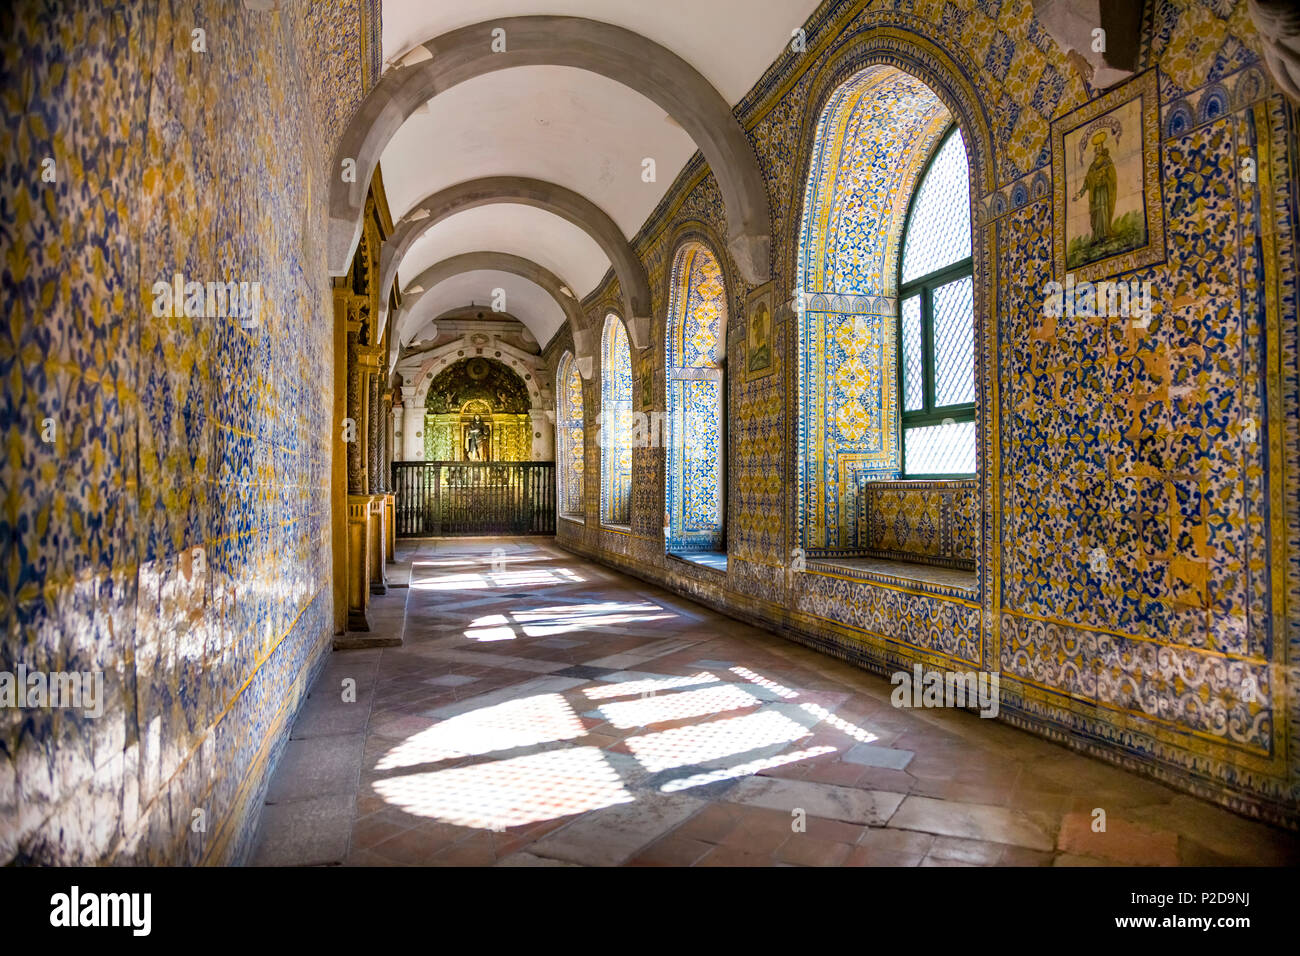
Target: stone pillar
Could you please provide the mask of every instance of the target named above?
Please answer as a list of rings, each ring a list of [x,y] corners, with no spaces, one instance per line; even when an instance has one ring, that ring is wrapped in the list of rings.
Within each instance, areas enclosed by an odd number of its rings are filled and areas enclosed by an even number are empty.
[[[380,407],[380,430],[381,444],[380,467],[380,492],[386,494],[392,491],[391,473],[392,453],[393,448],[392,439],[393,419],[392,392],[390,388],[384,387],[382,391]]]
[[[381,467],[382,432],[380,384],[380,377],[378,371],[371,371],[368,377],[368,388],[369,392],[367,428],[367,491],[373,495],[381,493],[383,489]]]
[[[372,499],[364,495],[348,495],[347,505],[348,555],[348,631],[369,631],[367,616],[371,586],[370,578],[371,564],[368,557],[372,549],[370,511]]]
[[[388,561],[395,561],[395,517],[396,499],[395,494],[390,493],[385,495],[386,535],[386,557]]]
[[[532,459],[536,461],[554,461],[556,444],[555,439],[555,411],[534,409],[530,413],[532,431],[531,436]]]
[[[403,449],[404,459],[408,461],[424,461],[424,444],[425,412],[423,406],[416,403],[416,387],[407,385],[402,385],[403,413]]]
[[[386,570],[385,566],[387,553],[385,504],[386,496],[381,494],[368,495],[369,543],[368,555],[369,561],[370,593],[384,595],[387,591]]]
[[[392,445],[392,460],[399,462],[408,460],[405,454],[405,439],[403,433],[403,427],[405,415],[405,407],[398,405],[393,408]]]
[[[347,486],[349,495],[364,495],[367,491],[364,458],[364,444],[366,420],[364,414],[364,374],[360,366],[361,358],[357,331],[349,330],[347,336],[347,417],[352,423],[352,441],[348,443],[347,456]]]

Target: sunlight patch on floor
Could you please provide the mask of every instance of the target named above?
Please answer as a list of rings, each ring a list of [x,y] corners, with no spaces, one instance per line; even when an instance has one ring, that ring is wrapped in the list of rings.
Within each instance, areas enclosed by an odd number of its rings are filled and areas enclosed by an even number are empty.
[[[464,632],[464,636],[469,640],[477,642],[491,642],[516,639],[518,635],[505,615],[497,614],[475,619]]]
[[[880,739],[878,735],[874,733],[835,715],[832,711],[813,703],[804,703],[799,705],[801,709],[833,727],[855,740],[867,743]]]
[[[652,603],[604,602],[524,610],[512,612],[511,617],[522,625],[524,634],[530,637],[554,636],[587,628],[671,619],[677,616]]]
[[[506,589],[524,587],[551,586],[573,582],[574,578],[561,576],[550,570],[540,569],[513,571],[486,571],[445,574],[438,574],[416,578],[413,572],[410,587],[420,590],[453,590]]]
[[[638,700],[620,701],[601,705],[598,709],[601,715],[615,727],[622,729],[641,727],[651,724],[713,715],[755,706],[761,703],[759,698],[735,685],[719,685],[721,686],[661,695],[651,694]]]
[[[648,771],[655,772],[728,757],[779,744],[788,743],[809,735],[808,728],[776,711],[761,711],[754,714],[724,719],[628,738],[625,745]]]
[[[729,671],[751,682],[771,690],[779,696],[785,699],[791,699],[799,696],[797,692],[785,686],[770,680],[742,666],[732,666]]]
[[[837,748],[826,745],[749,761],[728,767],[671,780],[661,786],[661,792],[675,792],[739,777],[752,775],[769,768],[790,764],[835,752]]]
[[[377,770],[388,770],[578,738],[586,733],[584,725],[561,695],[552,693],[533,696],[484,707],[446,719],[412,736],[382,757],[377,764]]]
[[[593,701],[616,697],[647,694],[699,684],[716,683],[721,679],[709,672],[701,672],[694,675],[682,677],[668,677],[629,681],[621,681],[585,688],[582,692]]]
[[[593,747],[577,747],[377,781],[373,790],[387,802],[412,814],[459,826],[496,830],[540,822],[635,801],[601,751]]]

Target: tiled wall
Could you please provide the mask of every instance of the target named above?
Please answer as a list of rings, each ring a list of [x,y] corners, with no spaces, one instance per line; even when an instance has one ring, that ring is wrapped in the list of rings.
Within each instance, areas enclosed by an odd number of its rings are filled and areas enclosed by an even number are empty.
[[[977,564],[978,595],[939,586],[891,587],[799,567],[800,443],[795,315],[788,307],[778,310],[773,374],[747,381],[742,339],[728,334],[729,443],[726,574],[665,559],[662,536],[663,452],[634,451],[631,529],[606,529],[595,519],[599,490],[589,487],[586,524],[560,522],[563,545],[882,672],[908,667],[975,668],[1001,673],[1002,719],[1248,813],[1300,823],[1300,673],[1300,631],[1293,621],[1300,594],[1300,456],[1296,297],[1297,117],[1265,73],[1244,1],[1152,0],[1143,30],[1140,72],[1157,79],[1158,120],[1146,152],[1166,237],[1155,262],[1135,264],[1126,277],[1153,284],[1153,320],[1139,337],[1126,322],[1043,322],[1044,282],[1055,273],[1052,126],[1100,97],[1062,54],[1024,0],[917,0],[911,3],[828,0],[809,21],[807,52],[786,51],[737,108],[770,188],[777,303],[788,302],[796,288],[799,220],[818,116],[834,89],[869,65],[891,65],[917,76],[936,92],[963,128],[972,166],[980,464],[973,534],[963,536]],[[750,292],[721,241],[728,227],[717,183],[697,154],[635,240],[655,291],[653,340],[663,342],[667,270],[683,233],[713,235],[736,316]],[[634,407],[662,408],[663,348],[655,346],[652,402],[634,394]],[[586,302],[592,329],[617,297],[613,279]],[[1087,559],[1095,547],[1107,557],[1103,577]],[[598,449],[588,439],[588,474],[597,475]],[[588,388],[588,420],[599,412],[599,391]],[[1243,181],[1241,159],[1255,160],[1255,182]]]
[[[330,397],[318,384],[332,380],[332,309],[322,249],[330,131],[361,99],[361,24],[356,2],[286,4],[280,12],[257,13],[232,0],[9,4],[0,16],[0,91],[3,95],[0,289],[6,319],[0,332],[1,420],[6,452],[0,531],[0,670],[103,671],[105,711],[0,709],[0,862],[220,862],[243,858],[268,766],[330,641]],[[154,317],[152,285],[181,272],[187,281],[259,281],[263,302],[259,324],[245,329],[237,319]],[[41,180],[44,158],[53,159],[54,182]]]

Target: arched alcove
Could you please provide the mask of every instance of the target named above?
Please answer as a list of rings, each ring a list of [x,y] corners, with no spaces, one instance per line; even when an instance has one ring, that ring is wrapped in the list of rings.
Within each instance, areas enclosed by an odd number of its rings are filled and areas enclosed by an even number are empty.
[[[573,517],[582,517],[585,512],[585,434],[583,384],[577,363],[572,353],[565,351],[557,368],[555,391],[556,399],[556,434],[558,507],[559,513]]]
[[[919,182],[954,120],[938,95],[921,80],[893,66],[874,65],[857,72],[829,95],[819,117],[809,165],[800,229],[795,299],[799,312],[799,459],[801,544],[812,552],[851,553],[864,546],[867,531],[863,504],[868,483],[902,477],[899,326],[899,263],[909,205]],[[965,362],[973,363],[972,336],[967,337]],[[969,248],[969,199],[963,227]],[[968,308],[963,319],[974,328],[973,310]]]
[[[723,542],[724,455],[723,422],[724,385],[723,372],[727,313],[725,284],[719,259],[707,245],[693,238],[680,245],[673,260],[665,348],[667,426],[665,430],[665,548],[671,552],[721,549]]]
[[[601,521],[608,524],[627,525],[630,520],[632,454],[631,427],[632,405],[632,377],[630,351],[627,332],[621,319],[613,312],[606,317],[602,338],[601,365],[602,374],[601,409],[598,423],[601,451]]]

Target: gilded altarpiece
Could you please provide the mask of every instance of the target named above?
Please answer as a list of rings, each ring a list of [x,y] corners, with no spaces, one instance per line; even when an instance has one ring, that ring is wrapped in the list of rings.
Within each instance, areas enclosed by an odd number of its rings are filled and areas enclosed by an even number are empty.
[[[527,461],[531,459],[533,425],[529,411],[531,404],[525,383],[501,362],[481,357],[473,357],[456,362],[435,377],[429,388],[424,423],[424,458],[429,461]],[[473,457],[476,439],[481,458]]]

